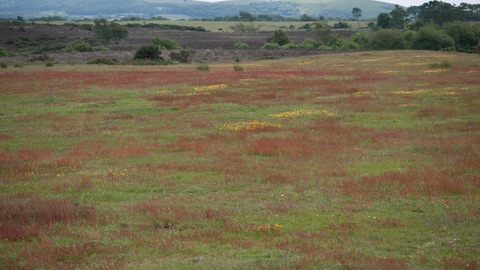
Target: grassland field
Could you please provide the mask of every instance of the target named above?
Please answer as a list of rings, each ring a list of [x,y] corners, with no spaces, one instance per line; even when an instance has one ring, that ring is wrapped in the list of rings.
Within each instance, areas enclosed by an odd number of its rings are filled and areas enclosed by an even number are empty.
[[[101,66],[57,64],[51,68],[40,64],[0,70],[0,268],[5,269],[479,269],[480,177],[480,55],[425,51],[388,51],[309,56],[276,60],[212,63],[209,71],[200,71],[192,64],[165,66]],[[234,71],[234,64],[242,66],[244,71]]]
[[[294,25],[296,29],[308,23],[313,23],[311,22],[271,22],[259,21],[249,22],[227,21],[183,21],[179,20],[173,21],[165,21],[149,20],[147,21],[117,21],[118,24],[124,25],[134,23],[146,24],[150,23],[163,24],[168,24],[192,27],[204,27],[208,31],[217,32],[221,31],[226,32],[233,32],[233,30],[229,27],[239,24],[239,23],[248,24],[252,23],[255,27],[259,27],[261,31],[272,31],[278,29],[283,26],[288,28],[290,25]],[[368,21],[346,21],[351,26],[350,30],[362,30],[368,31]],[[327,21],[329,26],[333,27],[339,21]],[[60,21],[56,22],[50,22],[50,24],[62,25],[66,22]],[[81,22],[87,24],[93,24],[93,22]],[[337,29],[340,30],[348,30],[346,29]]]

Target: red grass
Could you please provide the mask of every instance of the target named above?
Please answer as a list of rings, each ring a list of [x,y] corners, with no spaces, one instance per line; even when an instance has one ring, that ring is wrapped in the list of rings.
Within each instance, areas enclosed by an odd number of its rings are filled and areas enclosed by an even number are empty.
[[[0,218],[3,224],[0,228],[0,237],[10,239],[8,240],[27,239],[33,237],[37,237],[43,231],[42,226],[54,223],[70,223],[82,220],[87,220],[96,214],[93,207],[88,207],[74,205],[72,201],[66,200],[61,200],[38,197],[21,203],[14,203],[2,202],[0,206]]]
[[[414,116],[415,117],[422,118],[439,117],[448,118],[459,115],[458,111],[459,110],[442,107],[432,106],[428,106],[430,107],[419,109]]]
[[[165,228],[175,227],[181,224],[184,224],[191,221],[197,220],[224,221],[231,215],[231,211],[225,208],[213,209],[209,208],[199,209],[193,209],[191,210],[182,205],[176,205],[161,199],[160,200],[142,201],[139,202],[130,209],[136,212],[146,212],[150,214],[155,226]]]
[[[0,134],[0,140],[8,140],[13,138],[9,135],[7,134]]]
[[[253,141],[249,144],[251,145],[247,147],[247,152],[250,154],[270,156],[276,156],[274,155],[283,156],[289,156],[293,157],[300,156],[306,156],[311,154],[311,152],[307,145],[304,144],[302,140],[285,139],[269,138],[261,138]]]
[[[341,187],[344,193],[355,198],[366,196],[379,198],[383,198],[387,196],[396,197],[417,196],[419,195],[426,196],[459,195],[476,194],[480,191],[471,188],[480,178],[479,176],[458,176],[446,175],[434,170],[425,169],[425,171],[389,172],[376,176],[369,176],[356,179],[346,180],[342,182]]]
[[[128,250],[123,247],[105,247],[101,243],[93,242],[80,243],[69,246],[58,246],[51,240],[42,237],[38,244],[26,244],[21,253],[22,260],[9,258],[8,261],[9,269],[26,269],[49,268],[51,267],[60,269],[94,268],[98,267],[104,269],[119,269],[124,263],[124,258],[112,255],[120,251],[124,252]]]

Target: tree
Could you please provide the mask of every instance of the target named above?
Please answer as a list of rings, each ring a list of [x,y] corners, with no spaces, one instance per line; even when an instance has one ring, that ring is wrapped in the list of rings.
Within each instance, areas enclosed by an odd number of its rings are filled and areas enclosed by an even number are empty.
[[[391,21],[390,19],[390,24],[392,28],[395,28],[399,30],[403,30],[407,21],[411,21],[407,18],[408,14],[401,6],[397,5],[395,5],[395,9],[393,9],[390,13]]]
[[[158,46],[154,44],[150,44],[148,45],[144,45],[139,48],[135,53],[134,58],[134,60],[139,59],[148,59],[153,61],[158,60],[162,60],[164,59],[160,56],[161,52],[159,50]]]
[[[319,20],[307,14],[303,14],[300,18],[300,21],[317,21]]]
[[[382,29],[372,34],[369,38],[369,46],[371,50],[401,50],[406,49],[407,45],[404,36],[399,32],[395,30],[391,29]]]
[[[329,41],[335,38],[333,31],[332,32],[331,28],[320,28],[316,30],[309,33],[308,35],[311,36],[316,40],[318,40],[322,42],[326,49],[329,43]]]
[[[94,25],[93,32],[98,37],[96,38],[112,40],[110,39],[122,40],[122,42],[127,37],[129,33],[127,29],[119,24],[114,22],[110,22],[110,23],[105,19],[95,19],[94,21],[95,27]]]
[[[390,22],[391,18],[389,14],[387,13],[380,13],[377,17],[377,26],[385,29],[388,28],[390,28]]]
[[[368,34],[363,32],[357,32],[357,33],[351,36],[351,40],[360,46],[364,45],[368,43]]]
[[[360,8],[356,7],[354,9],[353,7],[352,14],[354,18],[358,20],[362,15],[362,10]]]
[[[446,48],[455,47],[455,43],[453,38],[441,31],[429,26],[421,28],[415,36],[414,36],[412,45],[412,49],[421,50],[433,50],[437,51]]]
[[[248,25],[246,25],[242,23],[239,23],[237,24],[229,27],[235,32],[239,32],[243,34],[244,35],[247,33],[255,33],[259,31],[260,30],[260,26],[256,27],[252,23]]]
[[[464,13],[461,7],[456,7],[449,3],[445,3],[441,1],[430,1],[423,4],[419,7],[420,11],[419,10],[418,18],[420,18],[427,22],[433,19],[436,25],[442,26],[446,22],[460,20],[464,17]]]
[[[5,57],[7,54],[6,49],[4,47],[0,46],[0,57]]]
[[[257,17],[256,16],[251,14],[251,13],[245,11],[241,11],[239,12],[240,18],[240,20],[249,21],[253,21],[257,20]]]
[[[448,22],[443,25],[443,32],[447,34],[452,37],[455,43],[456,49],[457,51],[466,52],[470,52],[477,47],[480,41],[480,26],[470,25],[463,22],[457,21],[455,22]]]
[[[158,46],[159,49],[170,50],[182,49],[182,47],[173,40],[172,40],[168,38],[160,38],[156,37],[152,39],[152,43]]]
[[[323,15],[319,15],[319,19],[318,17],[319,21],[325,21],[326,19]]]
[[[24,21],[24,18],[21,16],[17,16],[17,21]]]
[[[411,6],[407,8],[406,12],[407,12],[410,17],[411,15],[416,22],[418,15],[420,11],[420,8],[417,6]]]
[[[270,42],[272,43],[276,43],[280,46],[287,45],[285,44],[293,43],[289,36],[288,36],[287,32],[281,29],[278,29],[274,31]]]

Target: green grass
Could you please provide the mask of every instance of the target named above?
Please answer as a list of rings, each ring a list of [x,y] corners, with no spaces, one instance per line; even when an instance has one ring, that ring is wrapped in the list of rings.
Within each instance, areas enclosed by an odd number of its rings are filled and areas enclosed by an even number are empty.
[[[479,97],[477,56],[436,52],[394,51],[286,58],[263,62],[242,61],[243,72],[235,72],[231,64],[210,63],[208,72],[198,72],[195,65],[151,66],[104,66],[57,64],[52,69],[36,63],[20,69],[7,69],[1,85],[0,115],[2,122],[0,129],[0,263],[8,267],[148,269],[234,268],[335,269],[451,269],[465,265],[478,266],[479,181],[478,154],[480,144]],[[427,67],[429,62],[451,62],[448,72]]]
[[[452,64],[450,62],[446,61],[439,63],[430,63],[429,66],[431,68],[445,68],[452,67]]]

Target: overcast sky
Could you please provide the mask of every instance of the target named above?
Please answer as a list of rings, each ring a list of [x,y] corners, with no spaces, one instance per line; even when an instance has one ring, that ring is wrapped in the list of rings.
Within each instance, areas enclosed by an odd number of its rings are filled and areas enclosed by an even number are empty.
[[[408,7],[413,5],[414,6],[419,6],[428,1],[422,0],[382,0],[379,2],[385,2],[395,4],[399,4],[399,5]],[[442,0],[442,2],[447,2],[449,3],[458,5],[463,2],[473,4],[480,4],[480,0]]]

